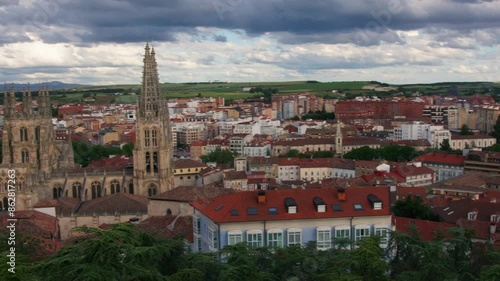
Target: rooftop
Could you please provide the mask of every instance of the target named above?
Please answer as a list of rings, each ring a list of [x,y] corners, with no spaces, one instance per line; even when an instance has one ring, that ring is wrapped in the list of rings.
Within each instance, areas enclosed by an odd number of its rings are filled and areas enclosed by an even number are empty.
[[[230,194],[234,193],[234,190],[222,187],[212,186],[201,187],[189,186],[180,186],[173,189],[156,195],[150,198],[152,200],[178,201],[186,202],[199,200],[206,198],[211,198],[223,195]]]
[[[368,216],[386,216],[390,215],[389,201],[389,191],[387,187],[358,187],[345,189],[346,200],[342,201],[338,199],[338,194],[337,189],[333,188],[315,189],[307,189],[269,190],[265,192],[266,200],[264,204],[258,203],[257,198],[258,193],[253,191],[246,191],[218,197],[214,198],[209,202],[202,200],[191,202],[194,207],[217,223],[232,222],[265,221],[309,219],[334,218]],[[371,194],[382,201],[383,207],[381,210],[374,210],[371,206],[368,197]],[[315,197],[321,198],[326,203],[326,212],[317,212],[313,201]],[[297,207],[297,213],[288,213],[285,205],[285,201],[289,203],[293,200]],[[354,204],[360,204],[363,209],[355,209]],[[332,205],[336,203],[336,208],[342,211],[334,211]],[[273,208],[273,213],[270,214],[269,208]]]

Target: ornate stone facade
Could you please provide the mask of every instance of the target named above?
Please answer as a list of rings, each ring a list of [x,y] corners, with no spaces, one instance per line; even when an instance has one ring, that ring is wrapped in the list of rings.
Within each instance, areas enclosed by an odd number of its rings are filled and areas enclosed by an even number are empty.
[[[173,186],[173,154],[172,133],[166,100],[161,97],[157,67],[154,49],[146,45],[145,50],[141,95],[138,104],[136,127],[136,142],[134,148],[134,185],[141,187],[139,195],[152,196],[170,190]]]
[[[7,170],[12,169],[16,170],[16,210],[30,209],[38,201],[63,197],[75,197],[81,202],[120,192],[150,196],[172,189],[173,179],[172,135],[166,102],[161,98],[154,50],[146,45],[142,86],[142,94],[138,103],[136,131],[136,140],[134,152],[134,169],[87,169],[78,167],[74,163],[73,147],[69,136],[56,137],[51,118],[51,108],[47,86],[39,90],[37,99],[38,107],[33,109],[33,100],[29,88],[23,91],[22,110],[15,107],[17,103],[13,86],[4,90],[4,98],[3,159],[0,169],[0,209],[5,209],[7,202]]]

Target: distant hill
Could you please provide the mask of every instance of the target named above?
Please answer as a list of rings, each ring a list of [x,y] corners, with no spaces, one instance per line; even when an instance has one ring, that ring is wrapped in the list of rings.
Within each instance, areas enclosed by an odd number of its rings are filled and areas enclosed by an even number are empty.
[[[65,89],[67,88],[82,87],[86,85],[78,84],[70,84],[57,81],[46,82],[47,86],[48,84],[49,90],[58,89]],[[15,91],[21,91],[28,85],[26,84],[18,84],[14,83],[14,87]],[[36,91],[40,88],[40,83],[35,83],[37,84],[30,84],[30,88],[32,91]],[[10,87],[8,83],[6,87]]]

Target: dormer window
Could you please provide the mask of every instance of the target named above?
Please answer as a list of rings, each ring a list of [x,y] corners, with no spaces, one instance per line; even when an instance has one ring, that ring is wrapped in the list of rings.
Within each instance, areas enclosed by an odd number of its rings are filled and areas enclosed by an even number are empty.
[[[289,197],[285,199],[285,206],[287,210],[287,213],[292,214],[298,213],[297,212],[297,205],[294,199]]]
[[[496,223],[500,222],[500,215],[498,214],[494,214],[492,215],[491,216],[491,217],[490,221],[492,222],[496,222]]]
[[[314,197],[313,202],[315,206],[316,211],[319,213],[327,212],[326,211],[326,205],[323,199],[319,197]]]
[[[382,200],[381,200],[376,196],[373,194],[369,194],[368,197],[368,199],[373,210],[382,210],[383,204]]]
[[[477,212],[473,211],[474,212],[469,212],[468,215],[468,220],[476,220],[477,218]]]

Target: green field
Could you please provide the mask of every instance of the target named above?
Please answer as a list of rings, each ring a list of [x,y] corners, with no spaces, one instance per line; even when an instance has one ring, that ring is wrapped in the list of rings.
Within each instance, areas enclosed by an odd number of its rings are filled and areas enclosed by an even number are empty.
[[[367,95],[388,96],[395,92],[375,92],[371,90],[362,90],[363,86],[370,85],[369,81],[352,81],[330,82],[302,81],[291,81],[289,82],[252,82],[230,83],[210,83],[206,82],[198,83],[164,83],[160,85],[162,91],[165,97],[170,98],[217,97],[223,97],[227,100],[242,99],[258,96],[258,94],[243,91],[243,87],[277,88],[280,94],[308,92],[329,98],[335,98],[339,97],[332,94],[332,90],[336,90],[343,93],[347,93],[347,99],[357,95]],[[140,85],[130,85],[87,86],[70,89],[52,91],[51,95],[54,102],[78,102],[82,100],[84,94],[95,97],[97,103],[117,102],[124,103],[132,103],[136,102],[138,93],[140,95]],[[488,82],[468,82],[460,83],[450,82],[448,83],[393,85],[391,86],[399,88],[397,92],[411,93],[419,92],[425,95],[445,95],[449,94],[468,95],[476,93],[487,93],[495,95],[500,94],[500,84]],[[123,94],[117,96],[115,93]],[[137,95],[130,95],[134,93]]]

